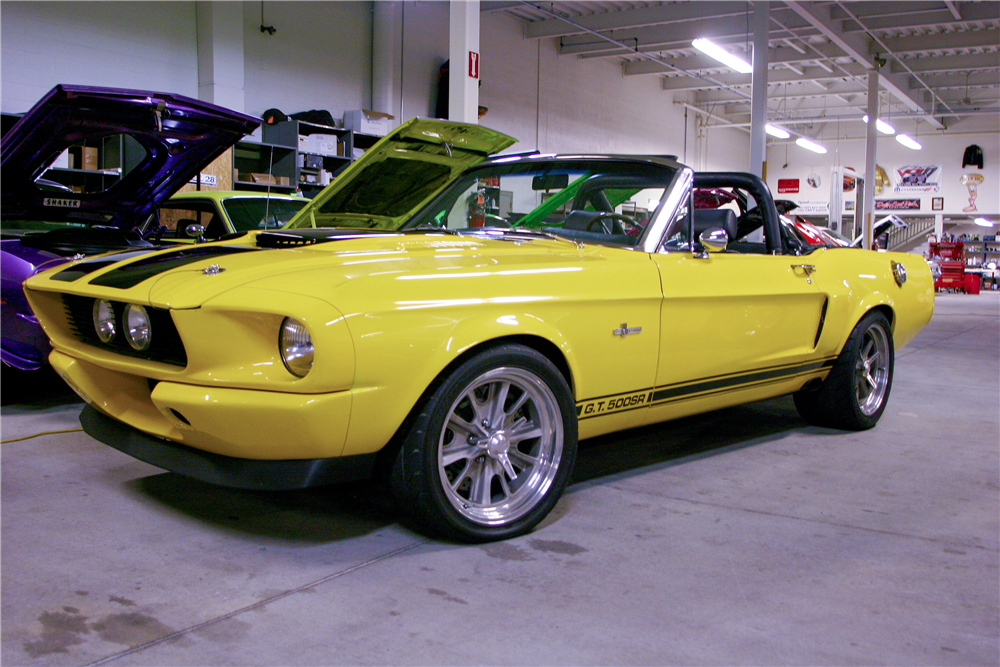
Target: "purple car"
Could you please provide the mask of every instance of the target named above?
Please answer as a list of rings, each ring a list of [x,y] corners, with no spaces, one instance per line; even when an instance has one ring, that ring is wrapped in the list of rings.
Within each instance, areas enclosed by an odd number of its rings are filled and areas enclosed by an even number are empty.
[[[134,90],[58,85],[42,98],[2,139],[2,172],[0,180],[0,251],[2,338],[0,361],[21,370],[36,370],[45,365],[50,348],[46,337],[25,300],[22,287],[23,280],[44,269],[86,255],[112,251],[135,252],[155,248],[157,224],[147,224],[157,207],[233,144],[260,125],[259,119],[179,95]]]

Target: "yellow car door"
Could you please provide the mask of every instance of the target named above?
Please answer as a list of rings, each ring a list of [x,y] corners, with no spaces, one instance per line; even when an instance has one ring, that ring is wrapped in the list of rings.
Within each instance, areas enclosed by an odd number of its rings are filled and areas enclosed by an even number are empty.
[[[661,400],[710,392],[725,392],[760,383],[777,382],[804,371],[803,367],[815,364],[815,347],[826,300],[810,279],[811,268],[806,258],[789,255],[719,253],[700,258],[690,253],[657,253],[652,256],[660,272],[663,295],[661,314],[661,345],[655,384]]]

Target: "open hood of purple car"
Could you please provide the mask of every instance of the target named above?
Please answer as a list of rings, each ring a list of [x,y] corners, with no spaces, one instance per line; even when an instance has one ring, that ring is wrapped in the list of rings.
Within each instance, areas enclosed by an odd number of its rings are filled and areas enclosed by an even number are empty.
[[[127,228],[143,223],[156,205],[170,196],[243,136],[254,131],[261,124],[259,119],[177,94],[81,86],[59,85],[52,89],[3,137],[0,194],[3,220],[37,220],[100,224]],[[133,162],[119,179],[101,192],[55,191],[35,182],[57,157],[68,147],[124,135],[131,138]]]

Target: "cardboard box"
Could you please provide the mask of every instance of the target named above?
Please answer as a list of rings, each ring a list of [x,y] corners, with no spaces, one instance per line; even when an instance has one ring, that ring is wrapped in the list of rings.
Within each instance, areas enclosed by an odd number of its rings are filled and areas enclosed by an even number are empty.
[[[309,152],[315,154],[333,156],[337,156],[337,144],[340,138],[336,135],[328,134],[313,134],[309,136]]]
[[[384,136],[388,133],[389,127],[389,123],[394,117],[390,114],[361,109],[345,111],[343,121],[345,128],[357,132],[379,136]]]
[[[365,150],[365,149],[358,148],[354,148],[353,150],[352,159],[356,159],[360,157],[364,154]]]
[[[310,148],[310,139],[309,135],[298,135],[297,150],[300,152],[308,152]]]
[[[284,176],[279,176],[278,178],[277,176],[278,184],[278,185],[285,186],[290,186],[290,177]]]
[[[276,185],[277,183],[276,179],[271,174],[261,173],[250,173],[249,175],[251,178],[251,182]]]
[[[71,168],[86,170],[98,170],[98,150],[96,147],[76,146],[72,146],[69,150],[72,160]]]

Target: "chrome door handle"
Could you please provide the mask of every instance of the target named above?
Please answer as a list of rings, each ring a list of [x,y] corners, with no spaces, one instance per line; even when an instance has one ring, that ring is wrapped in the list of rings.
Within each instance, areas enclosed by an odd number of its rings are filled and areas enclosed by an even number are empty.
[[[817,271],[816,265],[806,264],[797,264],[795,265],[791,265],[791,268],[796,269],[801,269],[807,278],[807,283],[811,284],[811,275]]]

